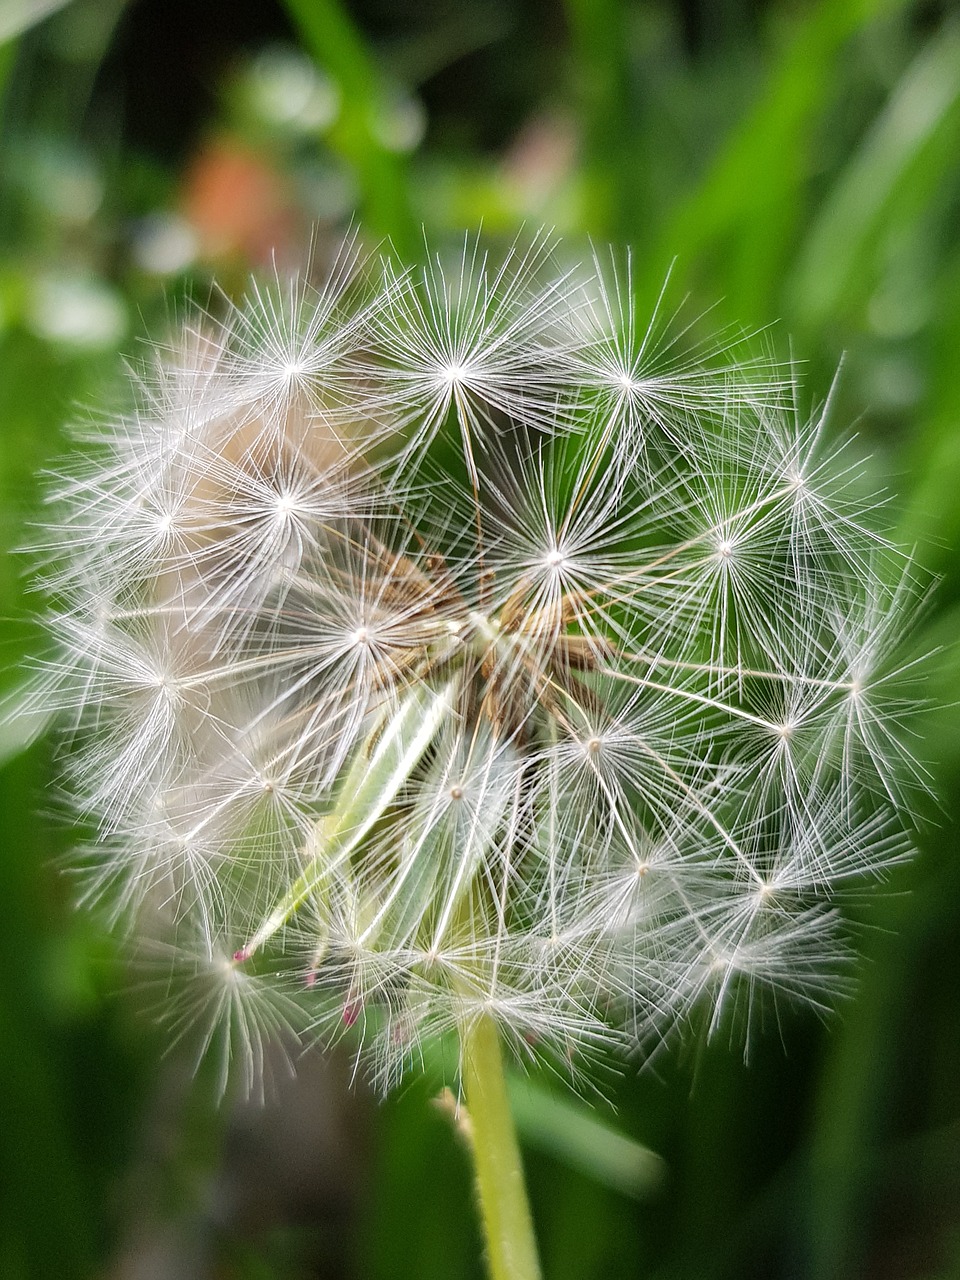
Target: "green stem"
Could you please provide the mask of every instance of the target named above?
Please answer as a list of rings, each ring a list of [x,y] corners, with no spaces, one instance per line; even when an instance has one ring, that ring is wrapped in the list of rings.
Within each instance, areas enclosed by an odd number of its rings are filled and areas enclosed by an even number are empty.
[[[541,1273],[518,1147],[507,1092],[498,1033],[495,1022],[488,1017],[483,1017],[462,1032],[463,1084],[469,1116],[480,1210],[492,1280],[540,1280]]]

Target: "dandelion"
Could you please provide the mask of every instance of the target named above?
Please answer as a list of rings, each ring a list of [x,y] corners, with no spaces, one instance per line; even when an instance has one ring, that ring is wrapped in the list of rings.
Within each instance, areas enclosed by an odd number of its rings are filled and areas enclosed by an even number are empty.
[[[553,246],[541,239],[493,264],[475,244],[415,271],[345,253],[325,283],[260,286],[218,320],[200,314],[137,375],[134,409],[97,427],[81,459],[55,480],[43,553],[54,649],[34,679],[25,709],[56,708],[67,727],[69,786],[94,833],[80,860],[82,895],[124,929],[141,961],[161,972],[173,1036],[192,1033],[253,1085],[267,1039],[351,1038],[384,1087],[416,1061],[425,1037],[457,1033],[487,1226],[495,1274],[537,1274],[502,1087],[500,1043],[572,1064],[609,1045],[646,1054],[704,1009],[709,1027],[767,994],[827,1006],[841,984],[846,944],[838,900],[909,853],[896,814],[913,767],[900,739],[905,704],[892,653],[916,598],[910,561],[881,535],[848,463],[819,453],[828,408],[805,419],[792,370],[745,357],[741,342],[695,343],[657,309],[643,318],[629,272],[597,259],[591,273],[551,271]]]

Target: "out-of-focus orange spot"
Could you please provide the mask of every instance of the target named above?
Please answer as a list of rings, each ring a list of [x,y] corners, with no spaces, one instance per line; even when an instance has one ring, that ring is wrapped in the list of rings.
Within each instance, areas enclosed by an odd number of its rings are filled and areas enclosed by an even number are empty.
[[[544,203],[570,176],[576,161],[578,138],[576,127],[571,118],[558,114],[535,116],[523,126],[504,157],[502,167],[503,176],[515,189],[528,207],[535,208]]]
[[[181,204],[182,212],[196,231],[202,257],[217,259],[239,257],[253,264],[268,264],[277,252],[281,258],[293,251],[300,236],[300,222],[284,178],[262,154],[237,140],[221,137],[206,143],[189,166],[185,176]]]

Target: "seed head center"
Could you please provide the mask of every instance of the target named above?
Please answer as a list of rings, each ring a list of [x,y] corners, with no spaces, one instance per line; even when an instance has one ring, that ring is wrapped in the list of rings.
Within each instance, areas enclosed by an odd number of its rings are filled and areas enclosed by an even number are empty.
[[[451,387],[460,383],[469,375],[469,365],[465,363],[457,361],[452,361],[442,367],[441,374],[442,380],[446,385]]]

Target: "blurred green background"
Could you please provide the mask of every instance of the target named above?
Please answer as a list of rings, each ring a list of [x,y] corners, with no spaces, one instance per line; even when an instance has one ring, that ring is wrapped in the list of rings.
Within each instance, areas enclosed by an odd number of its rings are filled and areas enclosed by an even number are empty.
[[[184,296],[209,299],[212,279],[237,292],[251,268],[300,262],[312,236],[318,262],[352,219],[412,257],[422,252],[421,225],[436,246],[482,224],[492,243],[546,223],[586,253],[589,239],[632,246],[637,287],[654,298],[673,261],[672,295],[716,322],[761,331],[773,352],[802,362],[809,401],[822,400],[843,354],[835,427],[854,430],[901,538],[940,579],[916,646],[943,650],[924,676],[917,748],[941,800],[917,813],[919,856],[865,913],[857,994],[826,1024],[786,1012],[750,1037],[695,1042],[644,1071],[611,1069],[585,1102],[544,1080],[514,1082],[517,1110],[547,1280],[656,1276],[657,1280],[943,1280],[960,1275],[960,664],[955,646],[960,614],[960,6],[899,0],[351,0],[60,0],[0,0],[0,537],[15,549],[39,497],[38,472],[65,448],[64,425],[116,393],[119,354],[164,327]],[[380,1102],[337,1056],[311,1055],[266,1110],[237,1103],[217,1113],[118,976],[112,944],[74,908],[61,857],[70,844],[50,749],[7,725],[0,745],[0,1277],[227,1280],[334,1278],[456,1280],[482,1275],[467,1160],[433,1075]],[[38,640],[21,559],[6,555],[0,573],[3,685],[10,689]]]

